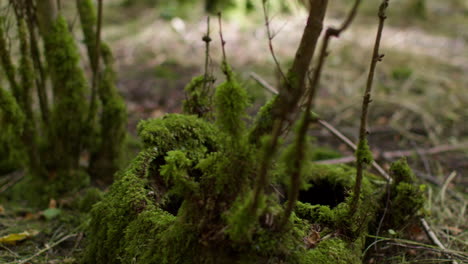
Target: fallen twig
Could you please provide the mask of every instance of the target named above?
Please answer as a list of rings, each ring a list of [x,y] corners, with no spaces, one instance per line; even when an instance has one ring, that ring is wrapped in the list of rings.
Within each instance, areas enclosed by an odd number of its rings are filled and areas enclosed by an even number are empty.
[[[447,250],[447,249],[438,238],[434,232],[432,230],[427,222],[424,218],[420,218],[420,221],[426,233],[432,242],[436,245],[443,250]],[[446,253],[445,254],[447,257],[452,259],[451,255]],[[452,260],[452,264],[458,264],[458,262],[454,260]]]
[[[18,182],[23,178],[25,173],[22,171],[17,171],[12,173],[8,176],[6,177],[11,177],[11,179],[4,184],[0,189],[0,193],[2,193],[8,189],[8,188],[12,186]]]
[[[29,257],[19,261],[9,262],[5,264],[22,264],[28,262],[33,259],[48,251],[56,246],[60,244],[66,240],[72,237],[77,236],[77,234],[71,234],[62,238],[56,242],[51,245],[46,245],[46,247],[40,250],[33,255]]]
[[[379,152],[374,152],[373,155],[374,159],[378,160],[379,159],[391,160],[403,157],[407,157],[412,156],[416,154],[428,155],[432,155],[441,153],[446,152],[468,149],[468,142],[457,145],[445,145],[437,146],[432,148],[426,149],[419,148],[414,150],[403,150]],[[345,157],[333,159],[328,160],[318,161],[318,163],[327,164],[332,164],[349,163],[355,161],[355,156],[350,155]]]
[[[353,151],[357,151],[357,146],[350,140],[339,131],[332,126],[332,125],[325,121],[320,119],[319,118],[318,123],[328,130],[334,135],[341,140],[350,147]],[[387,181],[391,182],[392,180],[390,176],[376,161],[372,161],[371,166],[378,171],[380,175],[384,177]]]
[[[257,74],[254,72],[250,72],[250,77],[252,78],[263,87],[270,91],[270,92],[274,94],[278,94],[278,91],[273,87]]]

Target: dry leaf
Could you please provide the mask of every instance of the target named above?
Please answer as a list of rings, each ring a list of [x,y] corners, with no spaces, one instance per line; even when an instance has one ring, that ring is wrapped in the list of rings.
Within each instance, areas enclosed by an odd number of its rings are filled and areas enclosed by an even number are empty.
[[[452,233],[450,234],[456,235],[461,234],[459,233],[463,232],[463,230],[457,227],[449,226],[445,227]]]
[[[0,243],[3,244],[9,244],[13,245],[20,241],[21,241],[35,236],[40,232],[36,230],[28,230],[30,231],[25,231],[21,233],[15,233],[0,237]]]
[[[318,243],[319,241],[320,243],[321,236],[320,238],[320,233],[314,230],[311,230],[311,232],[308,237],[304,238],[304,240],[306,244],[307,248],[315,248]]]
[[[26,220],[32,220],[39,219],[40,215],[39,213],[35,214],[30,212],[28,212],[24,215],[23,219]]]
[[[5,212],[5,210],[3,206],[1,204],[0,207],[0,214],[4,214]]]

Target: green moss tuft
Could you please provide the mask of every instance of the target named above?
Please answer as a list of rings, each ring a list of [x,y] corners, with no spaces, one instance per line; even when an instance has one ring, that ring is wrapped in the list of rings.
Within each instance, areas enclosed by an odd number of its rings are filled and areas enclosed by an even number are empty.
[[[314,147],[311,152],[311,159],[314,161],[319,161],[323,160],[334,159],[342,157],[342,155],[338,152],[332,149],[323,147]]]
[[[390,202],[388,218],[384,224],[386,229],[392,228],[392,229],[397,230],[406,226],[408,222],[414,221],[419,216],[422,214],[422,210],[425,202],[425,197],[424,195],[426,186],[422,185],[418,185],[414,184],[415,177],[412,171],[408,165],[405,158],[403,158],[391,164],[390,172],[394,181],[390,189]]]
[[[7,173],[20,167],[25,161],[23,145],[21,142],[20,137],[23,131],[25,120],[25,116],[12,94],[8,91],[0,87],[0,126],[2,127],[2,131],[0,134],[0,174]]]
[[[11,59],[10,52],[7,47],[8,47],[6,33],[4,27],[7,23],[5,23],[3,16],[0,20],[0,58],[3,69],[8,80],[10,85],[10,89],[15,97],[18,101],[20,97],[20,89],[16,81],[16,69]]]
[[[212,104],[209,93],[205,88],[208,82],[212,82],[212,80],[206,80],[206,75],[201,75],[203,76],[198,76],[192,79],[190,83],[184,88],[187,98],[183,103],[183,109],[184,113],[189,114],[197,115],[199,117],[205,117],[210,119],[210,116],[212,108]]]
[[[257,115],[255,122],[249,134],[249,140],[251,143],[258,144],[260,143],[260,138],[264,135],[268,134],[272,130],[274,123],[273,114],[273,108],[276,104],[275,101],[278,100],[278,97],[275,97],[269,101],[262,107]]]
[[[95,9],[93,4],[91,0],[77,0],[76,2],[84,38],[84,42],[87,48],[88,54],[89,59],[91,63],[93,70],[96,66],[94,65],[96,54],[96,29],[97,21]]]
[[[101,54],[105,64],[105,69],[102,75],[98,91],[100,100],[102,105],[100,124],[99,140],[92,150],[89,169],[92,176],[107,183],[111,183],[114,175],[121,166],[123,158],[123,152],[127,135],[127,112],[125,103],[123,98],[119,93],[116,86],[116,75],[114,69],[114,62],[110,48],[103,43],[101,50]]]
[[[198,193],[199,185],[194,179],[190,178],[187,171],[190,167],[192,162],[186,157],[185,153],[179,150],[175,150],[173,151],[169,151],[165,157],[165,164],[161,166],[160,173],[167,186],[172,186],[169,192],[181,197],[194,195],[192,193]]]
[[[362,246],[362,242],[348,243],[344,240],[339,238],[332,238],[319,242],[316,248],[309,250],[302,255],[300,263],[303,264],[360,264],[362,263],[361,257]]]
[[[194,116],[175,114],[169,114],[160,119],[153,119],[145,121],[141,121],[138,125],[138,132],[145,148],[154,148],[161,153],[165,153],[171,150],[183,149],[189,159],[194,160],[198,159],[206,153],[217,149],[217,144],[216,139],[219,138],[219,131],[212,125]]]
[[[226,75],[227,81],[216,88],[215,95],[216,123],[220,128],[223,131],[229,134],[238,140],[239,137],[244,134],[245,127],[245,123],[243,120],[246,116],[245,110],[248,105],[248,96],[246,91],[237,81],[229,65],[225,61],[223,64],[223,70]]]
[[[390,168],[390,172],[395,183],[397,184],[401,182],[405,182],[409,183],[413,182],[415,178],[413,173],[406,160],[406,158],[402,158],[402,159],[392,163]]]
[[[357,148],[356,152],[357,162],[360,163],[368,165],[372,163],[373,161],[373,157],[370,148],[366,139],[360,141]]]
[[[86,189],[82,196],[78,199],[77,204],[77,208],[82,212],[88,212],[92,209],[93,205],[102,200],[104,194],[100,189],[93,187]]]
[[[54,103],[51,120],[52,127],[49,128],[50,137],[54,139],[54,144],[50,146],[50,155],[46,164],[51,174],[57,175],[49,189],[51,197],[66,192],[72,192],[84,186],[88,181],[88,176],[79,171],[79,158],[83,141],[87,131],[84,131],[87,107],[86,100],[86,94],[88,87],[84,77],[83,71],[79,65],[79,54],[76,44],[64,18],[59,16],[48,33],[44,38],[47,62],[51,71],[53,87]]]

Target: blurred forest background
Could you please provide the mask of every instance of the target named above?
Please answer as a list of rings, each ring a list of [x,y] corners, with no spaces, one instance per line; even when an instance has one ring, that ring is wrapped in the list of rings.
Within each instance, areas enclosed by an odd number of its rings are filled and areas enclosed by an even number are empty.
[[[468,0],[392,0],[382,41],[381,52],[386,55],[376,72],[373,100],[369,120],[369,143],[377,158],[385,167],[398,156],[406,156],[420,183],[428,184],[425,210],[435,232],[447,248],[462,252],[468,250],[467,209],[468,172]],[[138,152],[140,144],[136,138],[136,125],[142,119],[162,117],[165,113],[181,113],[185,86],[193,77],[204,73],[205,45],[201,38],[206,34],[206,10],[212,13],[211,32],[212,42],[210,56],[214,76],[222,77],[220,67],[222,56],[215,13],[220,9],[223,13],[223,32],[227,57],[242,83],[249,90],[252,114],[273,95],[258,83],[258,77],[276,87],[280,78],[269,49],[261,1],[253,0],[204,1],[176,0],[104,0],[102,38],[111,48],[115,57],[119,91],[125,99],[129,117],[128,130],[132,136],[128,140],[127,161]],[[376,29],[377,1],[364,1],[352,27],[330,46],[331,55],[325,67],[319,96],[315,108],[318,114],[354,141],[357,137],[362,97]],[[0,263],[11,263],[34,256],[33,260],[19,263],[75,263],[81,251],[81,222],[86,221],[86,216],[57,205],[52,201],[48,208],[32,209],[25,203],[11,203],[1,195],[22,179],[14,172],[0,178],[0,237],[26,231],[35,234],[17,245],[0,243]],[[307,18],[306,8],[297,0],[273,1],[269,4],[270,27],[274,35],[272,43],[281,66],[285,69],[291,64]],[[407,246],[402,241],[387,245],[387,263],[449,263],[443,255],[418,246]],[[324,129],[315,126],[311,133],[316,139],[315,143],[330,152],[326,162],[340,162],[329,157],[344,158],[354,155],[345,145]],[[329,3],[325,25],[339,25],[353,1],[335,0]],[[72,31],[81,39],[74,2],[62,0],[60,6]],[[423,230],[416,227],[405,234],[394,235],[423,244],[431,244]],[[1,16],[5,18],[8,11],[6,1],[2,0]],[[81,56],[86,57],[85,46],[80,45]],[[72,234],[74,239],[63,239]],[[50,245],[54,247],[41,252]]]

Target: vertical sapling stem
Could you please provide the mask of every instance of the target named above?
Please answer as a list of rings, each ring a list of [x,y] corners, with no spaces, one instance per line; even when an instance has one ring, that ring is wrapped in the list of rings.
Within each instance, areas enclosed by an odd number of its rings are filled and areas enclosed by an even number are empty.
[[[356,152],[356,161],[357,165],[356,172],[356,180],[353,191],[353,196],[350,208],[350,215],[353,216],[357,210],[359,202],[364,168],[366,164],[372,164],[372,154],[369,149],[367,141],[367,122],[368,110],[371,99],[371,95],[372,87],[376,66],[378,62],[382,61],[384,55],[379,53],[380,44],[386,16],[386,9],[387,9],[389,0],[383,0],[379,8],[378,16],[379,18],[379,23],[370,66],[365,92],[363,100],[359,134],[359,140]]]

